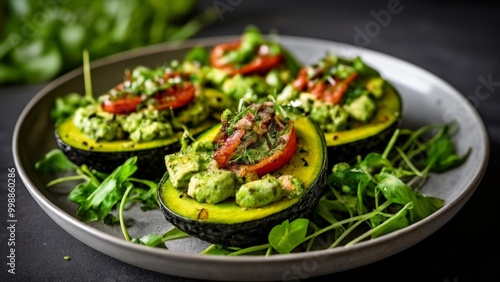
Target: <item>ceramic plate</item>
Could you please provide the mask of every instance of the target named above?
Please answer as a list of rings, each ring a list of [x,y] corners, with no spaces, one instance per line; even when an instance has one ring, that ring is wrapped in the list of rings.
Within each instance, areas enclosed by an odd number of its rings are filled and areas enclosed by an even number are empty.
[[[459,92],[443,80],[417,66],[385,54],[340,43],[315,39],[286,36],[280,36],[280,42],[306,64],[315,62],[328,52],[349,57],[360,56],[369,64],[373,66],[401,92],[404,107],[402,127],[415,128],[429,123],[458,122],[460,129],[456,137],[459,155],[464,154],[470,146],[472,153],[466,163],[457,169],[438,175],[431,175],[430,180],[423,189],[424,194],[439,197],[445,200],[444,207],[430,216],[408,227],[381,237],[346,248],[341,247],[332,249],[266,257],[243,257],[201,256],[196,254],[209,245],[197,239],[189,238],[168,242],[168,250],[146,247],[125,241],[118,227],[111,227],[98,223],[91,224],[80,221],[76,215],[76,206],[67,200],[66,194],[72,186],[60,187],[56,190],[47,190],[44,185],[56,176],[38,173],[34,168],[35,162],[56,145],[53,135],[54,127],[48,115],[55,98],[71,92],[84,93],[82,70],[77,69],[53,81],[40,91],[25,108],[16,124],[13,142],[14,159],[24,184],[37,202],[50,217],[71,235],[99,251],[127,263],[155,271],[177,276],[224,281],[245,280],[276,280],[296,278],[291,270],[298,267],[311,277],[351,269],[377,261],[399,252],[419,242],[440,228],[454,216],[466,202],[479,184],[487,165],[489,145],[486,130],[477,112]],[[187,50],[197,45],[212,46],[218,43],[234,40],[235,36],[191,40],[180,44],[159,45],[127,52],[97,61],[91,65],[92,79],[94,93],[102,93],[122,80],[124,69],[139,65],[156,66],[173,59],[182,59]],[[132,237],[139,237],[154,232],[161,233],[171,228],[159,210],[143,212],[137,207],[126,211],[126,217],[134,220],[129,232]]]

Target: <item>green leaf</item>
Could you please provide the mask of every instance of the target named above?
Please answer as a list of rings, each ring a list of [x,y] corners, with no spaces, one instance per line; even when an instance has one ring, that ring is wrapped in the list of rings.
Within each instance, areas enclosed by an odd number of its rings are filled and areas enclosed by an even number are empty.
[[[82,58],[81,57],[85,41],[88,37],[89,33],[86,27],[82,24],[79,23],[75,24],[70,24],[62,26],[59,32],[59,36],[58,37],[62,53],[65,60],[65,65],[75,65],[81,62]]]
[[[76,170],[78,167],[68,159],[64,153],[59,149],[53,149],[46,153],[43,159],[35,163],[35,169],[39,171],[46,172],[64,172],[70,170]]]
[[[467,159],[471,152],[470,147],[465,155],[461,157],[456,154],[456,150],[447,129],[446,129],[445,133],[441,137],[428,147],[426,151],[427,154],[426,165],[431,165],[430,170],[436,172],[442,172],[459,166],[464,163]]]
[[[382,168],[387,169],[392,169],[392,165],[390,161],[382,157],[382,155],[378,153],[372,152],[368,154],[367,154],[363,160],[360,164],[366,171],[373,174],[379,172]]]
[[[127,183],[128,183],[127,179],[134,174],[137,169],[136,162],[138,157],[131,157],[122,165],[116,168],[78,208],[78,215],[82,217],[84,220],[91,221],[98,221],[104,218],[115,206],[121,199],[126,190]]]
[[[111,214],[107,214],[104,218],[103,220],[104,224],[111,226],[113,226],[117,224],[119,224],[120,220],[115,216]]]
[[[233,252],[233,251],[226,248],[222,246],[218,245],[212,245],[202,252],[203,255],[221,255],[223,256],[228,255]]]
[[[340,195],[334,200],[330,200],[326,198],[321,198],[319,203],[318,206],[326,209],[330,211],[332,211],[344,213],[349,213],[355,210],[357,206],[357,198],[356,196],[348,195]]]
[[[179,239],[189,237],[189,235],[182,231],[177,228],[174,228],[169,230],[162,235],[162,239],[165,243],[167,241]]]
[[[134,238],[131,240],[132,242],[137,244],[149,246],[154,247],[165,248],[165,245],[162,239],[162,236],[159,235],[155,233],[151,233],[140,238],[141,239],[135,238]]]
[[[193,48],[186,54],[186,55],[184,59],[185,61],[196,62],[200,63],[201,66],[209,65],[209,57],[210,55],[208,51],[205,47],[201,46],[197,46]]]
[[[334,167],[334,172],[329,176],[327,181],[328,185],[335,187],[339,189],[342,188],[346,192],[349,190],[351,194],[356,194],[360,183],[368,185],[372,188],[374,187],[374,184],[370,182],[369,176],[359,169],[354,167],[342,166],[341,165],[339,169],[337,165],[338,168]],[[367,187],[363,186],[359,188],[362,188],[363,190]],[[350,189],[343,188],[346,186]]]
[[[131,241],[135,243],[148,246],[155,247],[165,248],[165,244],[163,244],[167,241],[179,239],[189,237],[189,235],[182,231],[176,228],[172,228],[161,235],[155,234],[157,233],[152,233],[144,236],[138,239],[139,238],[133,238]]]
[[[50,113],[51,117],[55,122],[57,124],[61,122],[71,116],[78,108],[83,107],[92,103],[82,95],[75,93],[71,93],[62,97],[56,98],[54,107]]]
[[[106,179],[109,175],[109,173],[106,173],[100,172],[94,169],[92,169],[92,170],[88,172],[90,173],[98,179],[102,181],[102,180]]]
[[[138,201],[142,203],[141,208],[142,211],[152,210],[158,208],[159,206],[157,195],[158,187],[157,183],[149,180],[133,178],[130,178],[130,181],[139,183],[145,185],[149,189],[145,189],[142,187],[138,187],[134,188],[133,193],[131,200]]]
[[[360,75],[369,76],[379,76],[381,75],[377,71],[366,64],[364,62],[361,58],[361,57],[358,56],[352,61],[353,67]]]
[[[303,242],[307,234],[309,220],[304,218],[298,218],[290,223],[288,220],[285,221],[280,225],[275,226],[270,232],[268,238],[270,245],[281,254],[286,254],[291,252],[295,248]]]
[[[316,214],[323,218],[324,219],[329,223],[332,224],[338,221],[334,214],[325,206],[323,205],[318,205],[315,210]]]
[[[30,83],[35,83],[42,82],[55,77],[61,70],[62,63],[63,63],[61,55],[57,47],[53,42],[41,40],[40,38],[17,47],[15,52],[11,53],[12,62],[22,70],[24,75],[23,79]]]
[[[287,69],[290,70],[292,76],[295,78],[302,67],[298,60],[290,51],[285,48],[281,47],[281,51],[283,55]]]
[[[2,68],[16,71],[0,72],[0,83],[21,83],[45,81],[79,66],[81,59],[81,50],[88,47],[95,59],[134,48],[172,40],[184,40],[195,34],[204,27],[218,19],[217,14],[211,6],[199,11],[197,9],[197,2],[193,0],[183,1],[142,1],[138,0],[122,1],[117,0],[99,1],[53,1],[48,4],[30,0],[12,0],[0,5],[0,17],[5,24],[0,35],[0,58],[4,59],[10,68]],[[21,32],[24,36],[20,37]]]
[[[415,191],[395,176],[391,174],[383,172],[375,176],[378,182],[378,187],[386,198],[391,201],[398,204],[405,205],[412,201],[414,206],[410,213],[410,223],[418,221],[428,216],[443,206],[444,201],[441,199],[426,196],[417,191]]]
[[[373,186],[373,184],[370,179],[368,175],[367,177],[361,178],[360,179],[358,183],[357,190],[357,197],[358,201],[357,202],[357,206],[356,210],[359,215],[363,214],[368,211],[367,210],[364,204],[365,200],[365,196],[368,194],[366,190],[370,185]]]
[[[17,67],[2,63],[0,63],[0,84],[3,84],[9,82],[15,81],[19,81],[23,79],[22,74],[23,76],[23,72],[17,68]]]
[[[373,238],[379,237],[383,235],[403,228],[409,226],[409,222],[407,216],[408,209],[412,209],[414,204],[410,203],[410,204],[404,206],[399,212],[392,216],[388,218],[382,215],[378,215],[370,219],[370,221],[373,227],[373,231],[370,236]]]
[[[88,181],[79,184],[73,188],[71,192],[69,193],[68,198],[71,201],[80,205],[86,202],[88,197],[98,188],[91,182],[93,181]]]

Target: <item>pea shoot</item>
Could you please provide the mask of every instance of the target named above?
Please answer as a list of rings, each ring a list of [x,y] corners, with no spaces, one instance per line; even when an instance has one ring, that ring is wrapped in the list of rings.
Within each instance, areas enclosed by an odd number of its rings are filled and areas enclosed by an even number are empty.
[[[440,209],[444,204],[442,199],[422,194],[420,190],[432,173],[440,173],[456,168],[465,162],[471,153],[470,149],[462,156],[457,154],[452,138],[453,133],[459,129],[453,124],[431,124],[415,130],[405,129],[397,129],[383,151],[370,153],[364,156],[358,156],[357,161],[352,164],[342,162],[334,165],[327,181],[327,191],[323,196],[311,217],[287,220],[270,230],[267,243],[243,248],[211,245],[199,254],[204,255],[225,255],[229,256],[250,255],[258,255],[269,256],[277,253],[282,254],[328,248],[347,247],[406,227],[425,218]],[[78,204],[78,214],[83,220],[91,222],[101,221],[107,224],[119,224],[125,239],[134,243],[154,247],[165,248],[166,241],[190,237],[175,227],[160,234],[153,233],[137,238],[131,238],[125,224],[125,205],[129,202],[141,203],[141,209],[145,211],[158,208],[156,183],[150,180],[134,178],[133,175],[136,170],[136,157],[131,158],[108,174],[89,169],[86,165],[78,166],[69,161],[61,150],[55,149],[47,153],[43,159],[35,164],[36,169],[45,172],[74,172],[47,183],[48,187],[71,181],[81,181],[71,191],[68,196],[69,200]],[[319,238],[325,235],[330,237],[332,242],[327,246]],[[110,211],[118,209],[118,219]]]
[[[340,247],[348,247],[365,240],[369,240],[408,226],[430,215],[440,209],[444,204],[442,199],[422,194],[419,190],[432,173],[439,173],[453,169],[464,163],[471,152],[470,148],[462,157],[457,154],[451,136],[458,128],[452,124],[437,125],[433,124],[414,130],[397,128],[383,152],[372,152],[364,156],[358,156],[356,163],[350,164],[342,162],[334,165],[327,181],[328,188],[315,210],[311,218],[299,218],[290,222],[287,220],[270,231],[267,244],[240,248],[228,248],[212,245],[201,254],[224,255],[234,256],[241,255],[263,255],[268,256],[274,253],[286,254],[291,252]],[[328,234],[334,241],[328,246],[313,242],[323,234]]]

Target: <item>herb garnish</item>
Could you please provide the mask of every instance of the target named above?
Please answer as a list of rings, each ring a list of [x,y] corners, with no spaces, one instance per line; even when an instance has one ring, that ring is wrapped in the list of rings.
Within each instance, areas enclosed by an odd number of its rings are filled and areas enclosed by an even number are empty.
[[[136,162],[138,157],[131,157],[109,174],[90,169],[85,165],[77,166],[69,160],[61,150],[53,149],[47,153],[43,159],[36,163],[35,168],[40,171],[45,172],[59,173],[63,172],[72,174],[55,179],[48,183],[47,187],[70,181],[82,181],[74,187],[68,195],[68,199],[78,205],[77,215],[83,220],[90,222],[102,222],[109,225],[120,224],[124,237],[127,241],[155,247],[161,247],[161,242],[187,237],[185,233],[175,228],[167,231],[162,235],[150,234],[139,239],[130,237],[125,224],[124,212],[126,202],[133,202],[140,203],[143,211],[151,210],[159,208],[157,197],[157,183],[150,180],[134,178],[133,175],[137,169]],[[115,217],[111,212],[118,209],[119,218]]]
[[[333,241],[328,248],[349,247],[361,241],[377,237],[408,226],[432,214],[444,205],[443,199],[424,195],[419,190],[428,178],[430,172],[443,172],[454,168],[465,162],[471,152],[470,148],[464,156],[457,155],[452,139],[452,133],[458,128],[453,124],[436,125],[432,124],[416,130],[404,129],[397,129],[385,149],[382,153],[372,152],[363,157],[359,156],[356,164],[339,163],[334,166],[327,182],[328,190],[319,203],[311,219],[299,218],[291,222],[287,220],[280,225],[274,227],[269,234],[269,243],[245,248],[225,248],[221,246],[212,245],[200,254],[226,255],[233,256],[237,255],[260,254],[270,255],[274,252],[283,254],[295,251],[309,251],[315,248],[322,248],[326,246],[315,246],[314,241],[323,234],[329,234]]]
[[[212,245],[200,254],[224,255],[235,256],[239,255],[258,254],[268,256],[276,252],[282,254],[317,249],[316,239],[325,234],[334,239],[328,248],[349,247],[361,241],[377,237],[408,226],[428,216],[441,208],[444,204],[442,199],[424,195],[418,191],[430,176],[431,172],[440,173],[454,168],[464,163],[472,151],[470,149],[462,156],[457,155],[451,135],[459,128],[453,124],[436,125],[431,123],[416,130],[404,129],[397,129],[382,153],[372,152],[363,157],[359,156],[355,164],[339,163],[334,166],[327,182],[328,189],[316,208],[312,217],[308,219],[300,218],[290,222],[287,220],[270,231],[267,244],[241,248]],[[46,154],[43,160],[36,163],[35,167],[38,171],[57,173],[74,173],[49,181],[48,187],[71,181],[82,181],[71,190],[68,196],[69,200],[79,205],[78,214],[83,220],[92,222],[101,221],[107,224],[120,224],[125,239],[138,244],[164,248],[166,241],[190,236],[174,227],[162,234],[151,233],[140,238],[131,238],[125,225],[124,210],[127,202],[141,203],[141,209],[145,211],[158,208],[157,194],[157,183],[149,180],[134,178],[133,174],[137,170],[136,157],[132,157],[109,174],[90,169],[85,165],[78,166],[68,160],[61,150],[53,149]],[[118,209],[118,219],[110,212]]]

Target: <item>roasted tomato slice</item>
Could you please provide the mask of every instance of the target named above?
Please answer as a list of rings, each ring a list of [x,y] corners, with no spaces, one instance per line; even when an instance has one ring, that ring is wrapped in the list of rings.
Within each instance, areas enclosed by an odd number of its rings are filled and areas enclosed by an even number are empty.
[[[292,82],[292,86],[299,91],[303,91],[311,93],[315,98],[322,101],[326,103],[337,104],[341,102],[342,98],[347,90],[350,83],[354,81],[358,74],[355,72],[351,73],[348,77],[342,80],[337,78],[331,77],[326,81],[319,81],[309,80],[306,69],[302,68],[299,72],[296,79]]]
[[[300,91],[305,91],[309,80],[308,77],[307,73],[306,68],[301,68],[301,69],[298,74],[296,79],[292,82],[292,86],[297,90]]]
[[[155,108],[159,110],[175,109],[180,108],[192,102],[195,97],[196,87],[189,81],[183,81],[182,83],[172,85],[169,89],[159,91],[153,95],[149,97],[145,95],[133,96],[126,93],[123,95],[115,97],[108,95],[102,104],[102,109],[107,112],[115,114],[128,114],[137,111],[138,106],[147,99],[155,99]],[[165,75],[160,79],[165,80],[171,78],[179,77],[179,79],[183,79],[189,75],[186,74],[170,73]],[[120,91],[124,91],[124,82],[115,87],[115,90]]]
[[[266,174],[271,173],[281,168],[287,164],[291,159],[295,153],[297,149],[297,139],[295,129],[292,125],[290,132],[287,136],[281,136],[287,139],[286,144],[282,148],[278,149],[271,155],[261,160],[256,164],[243,167],[243,174],[246,174],[250,172],[254,172],[260,177]]]
[[[102,109],[107,112],[115,114],[127,114],[136,111],[138,106],[143,100],[143,96],[128,97],[117,97],[112,100],[108,99],[104,100],[102,104]]]
[[[232,121],[233,125],[230,135],[227,131],[227,126],[223,126],[214,141],[214,144],[217,148],[213,155],[214,160],[218,163],[219,167],[229,169],[235,172],[240,176],[245,176],[249,174],[255,174],[260,177],[266,174],[271,173],[281,168],[288,163],[295,153],[297,149],[297,139],[292,120],[280,120],[274,111],[273,104],[266,104],[252,107],[244,114],[235,115],[240,119]],[[257,157],[252,157],[252,162],[248,156],[250,151],[256,152]],[[245,161],[245,153],[247,157]]]
[[[269,54],[269,47],[263,44],[259,47],[255,57],[248,63],[238,68],[235,64],[224,60],[223,57],[227,51],[231,51],[238,50],[241,45],[241,40],[233,42],[220,44],[214,47],[211,53],[210,60],[211,65],[224,71],[231,75],[242,74],[240,75],[255,74],[262,74],[266,73],[273,68],[278,66],[282,60],[282,55],[273,55]]]
[[[241,129],[239,129],[234,132],[230,137],[225,140],[223,144],[218,150],[214,152],[213,156],[214,160],[216,160],[219,166],[220,167],[224,168],[228,167],[228,163],[230,158],[236,150],[237,148],[240,144],[245,133],[245,131]]]
[[[157,94],[155,98],[158,102],[156,108],[159,110],[176,109],[184,106],[188,104],[195,99],[195,95],[196,89],[194,85],[190,82],[186,82],[182,85],[176,85],[169,89],[163,91]]]

